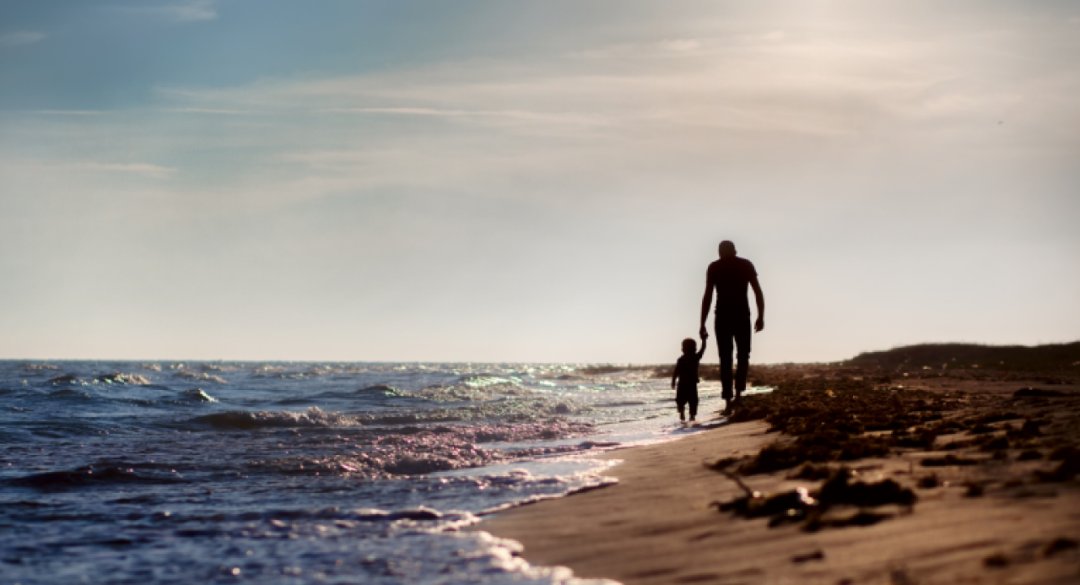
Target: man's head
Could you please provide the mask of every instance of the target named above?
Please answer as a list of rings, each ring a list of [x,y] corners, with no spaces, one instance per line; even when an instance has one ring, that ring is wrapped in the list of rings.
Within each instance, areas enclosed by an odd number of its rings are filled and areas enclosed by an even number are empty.
[[[729,240],[725,240],[719,243],[719,256],[722,258],[731,258],[735,257],[737,253],[736,248],[733,242]]]

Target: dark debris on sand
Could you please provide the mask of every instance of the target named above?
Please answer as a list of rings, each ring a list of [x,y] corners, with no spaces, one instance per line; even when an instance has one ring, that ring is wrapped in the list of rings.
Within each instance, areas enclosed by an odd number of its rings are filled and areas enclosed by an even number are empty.
[[[737,471],[745,476],[832,462],[851,462],[866,458],[885,457],[900,452],[921,452],[920,462],[923,467],[977,466],[992,461],[1039,461],[1044,451],[1056,450],[1056,467],[1034,472],[1039,481],[1068,481],[1080,474],[1077,447],[1080,437],[1073,427],[1080,418],[1080,393],[1073,389],[1047,389],[1025,386],[1009,393],[948,390],[953,374],[958,382],[970,382],[971,376],[999,383],[1018,372],[984,369],[973,374],[955,369],[946,374],[936,371],[903,372],[906,384],[894,384],[895,370],[907,362],[887,355],[875,354],[887,367],[855,366],[868,360],[840,364],[765,366],[756,367],[754,384],[774,386],[771,393],[744,396],[728,420],[735,422],[765,419],[772,429],[788,436],[767,447],[752,458],[740,462]],[[937,382],[935,390],[912,388],[928,377]],[[1053,364],[1059,364],[1061,347],[1052,346]],[[1024,352],[1027,365],[1033,364],[1037,353]],[[931,360],[931,354],[919,349],[912,354]],[[897,355],[909,356],[912,348],[901,348]],[[1060,374],[1080,380],[1080,372]],[[977,348],[966,355],[973,359],[983,348]],[[953,352],[964,349],[949,345]]]
[[[729,501],[713,503],[719,511],[732,513],[745,518],[769,517],[769,527],[792,523],[802,523],[803,530],[812,531],[835,527],[872,525],[895,514],[870,509],[894,504],[910,510],[918,498],[913,491],[890,479],[873,482],[856,481],[857,473],[843,467],[836,470],[816,489],[812,490],[802,487],[771,495],[766,495],[752,490],[734,474],[724,473],[737,482],[744,491],[744,495]],[[842,508],[848,508],[849,514],[837,513]]]
[[[942,368],[911,367],[934,357],[920,350],[906,352],[902,359],[880,354],[842,364],[764,366],[755,368],[753,385],[774,387],[772,393],[748,395],[740,399],[729,421],[765,420],[783,436],[751,457],[722,459],[711,466],[738,483],[746,494],[731,501],[714,503],[719,510],[750,518],[767,517],[771,526],[800,522],[805,530],[873,524],[896,515],[894,509],[879,510],[884,505],[909,511],[917,499],[914,489],[936,489],[952,485],[964,488],[964,497],[981,497],[997,493],[1020,497],[1048,482],[1073,482],[1080,474],[1080,392],[1080,371],[1054,357],[1053,373],[1038,383],[1060,385],[1052,389],[1029,386],[1010,391],[999,387],[1015,379],[1040,380],[1029,367],[1038,360],[1024,351],[1024,367],[1016,371],[992,370],[985,358],[965,369],[959,367],[963,359],[973,359],[977,352],[965,354],[962,360],[942,359]],[[886,457],[899,454],[910,461],[911,471],[898,478],[911,484],[909,488],[890,478],[874,483],[860,482],[848,467],[863,459]],[[746,486],[743,477],[792,469],[787,479],[824,483],[770,495],[757,493]],[[1006,477],[1000,475],[1001,466],[1018,464],[1026,471]]]
[[[921,391],[876,386],[863,376],[790,380],[778,386],[772,393],[744,397],[730,419],[734,422],[763,419],[770,423],[771,429],[795,437],[792,441],[774,443],[740,466],[739,472],[748,475],[792,468],[808,462],[853,461],[866,458],[887,456],[897,447],[930,449],[940,432],[932,423],[943,420],[942,413],[954,408],[956,400],[950,396]]]

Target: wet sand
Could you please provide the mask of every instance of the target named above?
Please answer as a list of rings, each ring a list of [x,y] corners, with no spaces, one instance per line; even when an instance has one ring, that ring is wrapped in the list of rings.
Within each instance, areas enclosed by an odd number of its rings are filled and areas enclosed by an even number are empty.
[[[758,404],[774,411],[786,409],[784,421],[752,420],[727,424],[668,443],[613,451],[606,456],[623,461],[609,472],[620,480],[616,485],[502,512],[486,519],[478,528],[523,543],[522,557],[534,565],[567,566],[580,578],[609,578],[627,584],[719,583],[940,584],[965,583],[1080,583],[1080,482],[1076,479],[1077,451],[1080,446],[1080,385],[1042,380],[1001,380],[938,376],[896,382],[887,379],[868,385],[890,388],[891,405],[876,398],[866,411],[850,412],[850,401],[822,399],[823,412],[806,412],[799,395],[789,404]],[[887,484],[914,496],[914,504],[837,505],[802,516],[766,515],[750,518],[717,509],[719,503],[736,503],[747,495],[732,477],[764,495],[785,494],[800,486],[819,496],[827,477],[852,469],[851,481],[878,487]],[[838,441],[832,434],[825,442],[804,424],[819,415],[828,420],[877,420],[856,427]],[[844,376],[834,377],[813,390],[843,400]],[[817,463],[792,466],[761,454],[773,452],[817,459]],[[883,446],[884,453],[851,451],[851,445]],[[848,372],[848,379],[863,384],[863,375]]]

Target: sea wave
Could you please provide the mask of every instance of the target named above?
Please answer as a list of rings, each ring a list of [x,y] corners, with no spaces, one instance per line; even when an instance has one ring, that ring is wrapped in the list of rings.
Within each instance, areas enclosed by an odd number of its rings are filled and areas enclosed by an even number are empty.
[[[121,372],[117,371],[90,377],[81,377],[75,374],[66,374],[50,378],[46,383],[56,386],[67,385],[117,384],[126,385],[149,385],[153,383],[146,377],[140,374]]]
[[[359,412],[354,415],[357,421],[370,426],[390,426],[407,424],[444,423],[460,422],[468,423],[508,421],[517,423],[532,422],[539,423],[582,414],[592,408],[573,399],[553,400],[546,400],[542,397],[522,397],[513,399],[472,403],[461,406],[426,408],[415,408],[409,411],[399,409],[383,412]]]
[[[530,441],[560,439],[586,434],[594,428],[590,424],[565,421],[460,425],[437,427],[397,427],[396,432],[358,436],[352,434],[353,442],[337,439],[327,451],[316,445],[323,452],[299,454],[289,452],[248,462],[252,471],[291,475],[353,475],[366,478],[384,478],[423,475],[437,472],[484,466],[523,458],[581,451],[595,446],[590,444],[547,446],[523,445]],[[515,448],[494,446],[495,443],[523,444]]]
[[[507,386],[507,385],[520,387],[521,383],[520,379],[514,376],[507,377],[488,374],[470,374],[462,377],[459,381],[460,384],[475,388],[481,388],[495,386]]]
[[[447,385],[435,385],[408,392],[409,396],[437,402],[481,402],[513,397],[536,396],[536,391],[526,387],[519,381],[513,378],[503,378],[491,376],[465,376],[455,383]]]
[[[7,424],[5,430],[22,435],[24,441],[33,441],[55,439],[66,439],[74,437],[95,437],[106,436],[115,430],[108,422],[96,419],[91,420],[56,419],[48,421],[29,421]]]
[[[391,396],[398,396],[402,394],[401,391],[391,386],[383,384],[376,384],[361,388],[355,391],[356,394],[363,394],[376,393]]]
[[[52,471],[32,474],[7,480],[7,484],[43,490],[62,490],[113,484],[146,483],[181,483],[185,481],[174,471],[156,470],[124,465],[98,463],[68,470]]]
[[[113,373],[103,374],[96,377],[95,380],[102,383],[109,384],[144,385],[148,385],[152,383],[147,377],[139,374],[120,372],[111,372]]]
[[[25,363],[20,366],[23,372],[28,373],[34,373],[54,371],[59,371],[60,367],[52,364],[44,363]]]
[[[93,399],[93,395],[89,392],[69,387],[53,391],[48,394],[49,398],[62,399],[66,399],[89,400]]]
[[[324,476],[340,475],[368,479],[382,479],[421,475],[441,471],[480,466],[502,461],[504,457],[500,453],[458,443],[433,446],[439,452],[422,452],[383,445],[371,447],[366,450],[348,454],[336,454],[318,457],[302,456],[289,456],[250,461],[250,469],[255,472],[288,475],[301,475]]]
[[[192,388],[181,393],[181,397],[188,401],[197,402],[214,403],[218,402],[218,399],[209,394],[204,390],[200,388]]]
[[[373,400],[377,401],[404,396],[402,392],[390,386],[382,384],[377,384],[353,390],[331,390],[315,394],[307,395],[293,396],[277,400],[274,404],[285,405],[296,405],[309,404],[315,401],[330,400],[340,400],[349,401],[360,399]]]
[[[258,364],[249,370],[250,375],[255,378],[282,380],[301,380],[317,378],[348,378],[354,376],[371,372],[370,366],[354,364],[306,364],[302,367],[279,364]]]
[[[228,384],[228,381],[220,375],[199,371],[190,371],[185,369],[174,371],[174,376],[187,380],[199,382],[208,382],[218,384]]]
[[[309,427],[329,427],[354,426],[360,423],[355,417],[335,412],[327,412],[313,406],[302,412],[278,411],[228,411],[205,415],[190,419],[189,424],[212,427],[220,429],[253,430],[266,428]]]
[[[321,520],[369,522],[422,521],[479,522],[479,517],[467,511],[452,510],[444,511],[422,505],[398,509],[330,507],[326,508],[269,508],[258,511],[248,511],[232,513],[216,513],[209,515],[196,513],[180,514],[147,514],[157,520],[179,524],[189,524],[207,522],[224,522],[247,523],[261,521],[291,522],[301,520]],[[24,505],[37,506],[42,505],[35,502],[25,502]]]

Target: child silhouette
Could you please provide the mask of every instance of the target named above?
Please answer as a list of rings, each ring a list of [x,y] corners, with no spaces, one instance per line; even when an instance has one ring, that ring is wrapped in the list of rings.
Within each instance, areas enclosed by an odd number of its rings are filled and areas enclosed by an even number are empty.
[[[690,423],[695,422],[698,403],[697,385],[699,381],[698,368],[706,348],[708,334],[702,334],[702,345],[700,351],[696,351],[696,342],[691,338],[687,338],[682,341],[682,354],[677,360],[671,382],[672,388],[677,388],[676,397],[676,403],[679,414],[680,420],[685,422],[685,407],[689,406]]]

